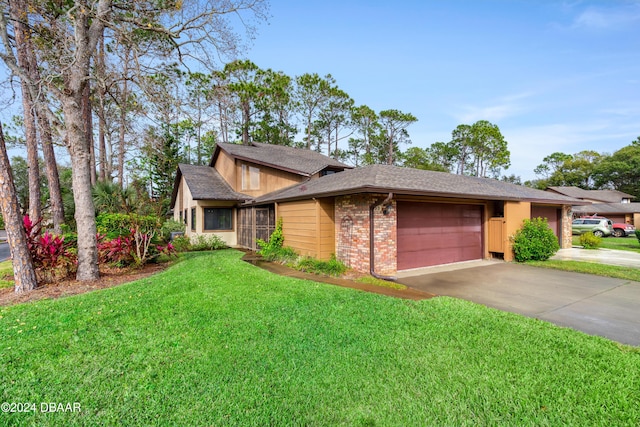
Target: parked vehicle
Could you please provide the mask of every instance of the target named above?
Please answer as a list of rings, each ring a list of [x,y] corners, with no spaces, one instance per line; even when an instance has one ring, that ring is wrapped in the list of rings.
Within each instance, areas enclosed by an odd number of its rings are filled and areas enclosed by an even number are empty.
[[[593,232],[593,234],[599,237],[608,236],[612,235],[613,231],[613,223],[609,219],[600,217],[584,217],[573,220],[572,225],[572,234],[583,234],[589,232]]]
[[[613,223],[613,228],[612,235],[615,237],[626,237],[630,235],[634,235],[636,229],[634,225],[623,223]]]

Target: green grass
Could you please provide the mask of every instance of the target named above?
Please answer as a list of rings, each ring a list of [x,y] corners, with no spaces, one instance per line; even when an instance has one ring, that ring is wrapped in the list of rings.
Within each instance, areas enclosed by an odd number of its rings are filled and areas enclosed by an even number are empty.
[[[634,235],[627,237],[607,237],[600,239],[602,240],[600,248],[631,251],[640,253],[640,243]],[[580,236],[573,236],[572,241],[573,246],[580,246]]]
[[[0,289],[14,286],[14,282],[6,279],[8,277],[13,277],[13,269],[11,261],[7,260],[8,261],[0,262]]]
[[[84,295],[0,308],[0,383],[3,402],[79,402],[82,413],[56,413],[0,414],[0,425],[145,425],[158,426],[181,425],[264,425],[359,426],[490,425],[545,426],[568,425],[637,425],[640,418],[640,349],[457,299],[440,297],[422,301],[409,301],[272,274],[239,260],[243,253],[229,250],[185,255],[184,260],[152,278]]]
[[[538,267],[549,268],[567,271],[590,274],[595,275],[635,281],[640,282],[640,269],[602,264],[593,262],[568,261],[558,260],[548,260],[546,261],[528,261],[526,264]]]
[[[403,290],[408,288],[402,284],[385,280],[380,279],[370,276],[363,276],[356,279],[355,281],[361,283],[373,285],[394,289]]]

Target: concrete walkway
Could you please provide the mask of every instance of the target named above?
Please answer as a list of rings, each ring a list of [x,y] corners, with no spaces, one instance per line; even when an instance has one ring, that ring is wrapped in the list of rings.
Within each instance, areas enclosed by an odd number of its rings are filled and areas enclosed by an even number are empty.
[[[414,275],[403,274],[397,281],[415,289],[437,295],[461,298],[498,309],[548,321],[556,324],[614,340],[629,345],[640,346],[640,283],[630,281],[528,266],[516,263],[494,262],[485,261],[435,270],[414,271]]]

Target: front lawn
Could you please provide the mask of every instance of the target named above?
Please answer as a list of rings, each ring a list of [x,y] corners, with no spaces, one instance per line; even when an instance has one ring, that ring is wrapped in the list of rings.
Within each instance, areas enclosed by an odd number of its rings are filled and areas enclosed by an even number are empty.
[[[605,237],[601,239],[601,243],[600,247],[608,249],[623,250],[631,251],[640,253],[640,243],[636,237],[633,235],[626,237]],[[572,241],[573,246],[581,246],[580,241],[580,236],[573,236]]]
[[[556,269],[566,271],[589,274],[626,280],[640,282],[640,268],[631,268],[627,267],[610,265],[594,262],[588,262],[564,260],[548,260],[544,261],[527,261],[527,264],[537,267]]]
[[[440,297],[422,301],[404,300],[272,274],[239,260],[243,253],[227,250],[184,255],[184,260],[153,277],[118,287],[73,297],[0,308],[2,402],[33,402],[38,406],[34,413],[0,413],[0,425],[347,425],[366,426],[481,425],[637,425],[640,415],[640,349],[457,299]],[[80,404],[81,413],[42,413],[40,402]]]
[[[0,289],[9,287],[14,286],[14,282],[12,280],[8,280],[8,278],[13,277],[13,269],[11,261],[7,259],[7,261],[0,262]]]

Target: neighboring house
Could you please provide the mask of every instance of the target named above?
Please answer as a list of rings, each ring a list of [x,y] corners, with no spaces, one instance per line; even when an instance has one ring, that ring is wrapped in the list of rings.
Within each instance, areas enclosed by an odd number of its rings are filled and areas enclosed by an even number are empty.
[[[343,164],[313,151],[264,144],[242,145],[218,144],[209,166],[180,165],[176,178],[172,201],[174,217],[187,223],[187,235],[217,233],[230,245],[255,249],[255,238],[267,239],[274,227],[276,218],[282,218],[285,243],[301,254],[327,260],[333,255],[355,270],[385,276],[395,275],[398,271],[435,265],[495,257],[513,260],[510,238],[521,226],[524,219],[546,217],[562,247],[571,247],[571,206],[588,203],[569,197],[494,180],[384,165],[374,165],[352,169]]]
[[[573,207],[573,213],[574,217],[589,215],[597,215],[604,216],[610,219],[615,223],[630,223],[640,228],[640,203],[633,203],[630,201],[636,197],[626,193],[615,190],[586,190],[573,186],[559,187],[548,187],[547,191],[579,199],[591,203]]]

